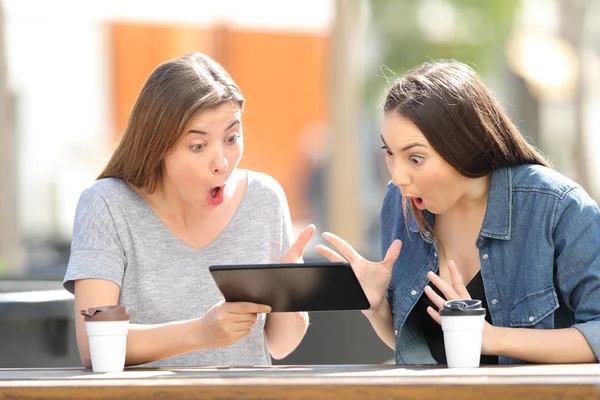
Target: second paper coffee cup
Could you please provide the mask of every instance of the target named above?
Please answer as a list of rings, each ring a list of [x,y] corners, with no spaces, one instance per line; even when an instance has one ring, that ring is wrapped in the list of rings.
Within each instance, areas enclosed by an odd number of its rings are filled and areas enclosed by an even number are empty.
[[[445,302],[443,307],[440,311],[441,323],[443,332],[445,349],[448,367],[453,368],[474,368],[479,367],[480,361],[483,328],[485,319],[486,310],[482,308],[480,300],[454,300]]]

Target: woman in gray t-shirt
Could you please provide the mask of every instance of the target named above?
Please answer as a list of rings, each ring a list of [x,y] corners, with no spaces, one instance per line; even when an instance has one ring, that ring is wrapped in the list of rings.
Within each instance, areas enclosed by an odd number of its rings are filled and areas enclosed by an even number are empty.
[[[291,219],[285,195],[279,184],[268,175],[236,168],[244,151],[241,118],[244,99],[235,83],[221,66],[204,54],[194,53],[165,62],[150,75],[137,100],[124,133],[110,161],[95,183],[81,194],[76,213],[70,258],[63,286],[75,295],[75,314],[78,346],[83,365],[91,367],[86,329],[80,310],[117,303],[126,306],[131,320],[127,342],[126,365],[178,366],[227,365],[269,365],[272,357],[283,358],[296,348],[306,332],[308,321],[307,313],[269,313],[269,306],[249,303],[225,303],[209,273],[208,266],[214,264],[296,262],[313,234],[314,226],[307,227],[291,247]]]

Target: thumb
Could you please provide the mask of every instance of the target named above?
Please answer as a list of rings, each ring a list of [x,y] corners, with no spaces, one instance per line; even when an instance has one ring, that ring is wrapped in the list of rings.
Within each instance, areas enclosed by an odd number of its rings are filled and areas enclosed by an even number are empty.
[[[305,227],[296,240],[294,244],[290,247],[288,251],[283,258],[283,262],[296,262],[298,258],[302,257],[306,246],[316,231],[316,227],[311,224]]]
[[[387,251],[385,257],[383,261],[384,264],[389,264],[390,268],[397,259],[399,256],[402,245],[402,242],[398,239],[396,239],[390,246]]]

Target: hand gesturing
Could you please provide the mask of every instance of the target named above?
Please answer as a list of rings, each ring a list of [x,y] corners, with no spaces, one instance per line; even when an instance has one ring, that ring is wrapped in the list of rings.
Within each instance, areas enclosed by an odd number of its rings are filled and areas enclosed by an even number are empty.
[[[316,250],[333,262],[349,262],[351,265],[367,297],[371,306],[369,311],[377,311],[384,297],[391,278],[391,274],[394,263],[399,255],[402,243],[400,240],[395,240],[389,248],[383,261],[381,262],[372,262],[365,259],[359,254],[345,241],[336,235],[329,233],[324,233],[323,237],[339,251],[343,254],[343,257],[326,246],[318,245]]]

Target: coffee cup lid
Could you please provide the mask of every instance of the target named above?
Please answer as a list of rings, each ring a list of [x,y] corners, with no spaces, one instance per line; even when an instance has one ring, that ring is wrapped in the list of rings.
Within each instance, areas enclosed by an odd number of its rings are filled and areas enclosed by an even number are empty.
[[[443,307],[440,311],[440,316],[464,316],[485,315],[486,311],[481,305],[481,301],[474,299],[470,299],[466,300],[454,300],[446,301]]]
[[[86,310],[81,310],[81,314],[84,315],[84,321],[124,321],[129,320],[129,316],[126,312],[126,307],[118,305],[109,305],[107,306],[102,306],[93,308],[89,308]]]

